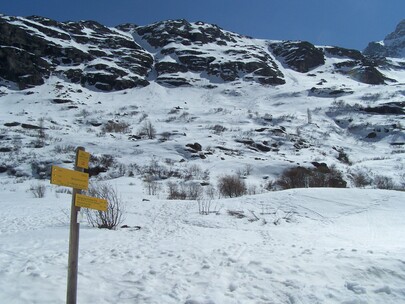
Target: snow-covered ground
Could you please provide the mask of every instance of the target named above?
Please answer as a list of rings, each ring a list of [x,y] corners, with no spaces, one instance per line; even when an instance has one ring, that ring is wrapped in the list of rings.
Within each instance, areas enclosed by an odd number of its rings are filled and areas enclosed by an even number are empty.
[[[219,214],[199,215],[196,201],[141,200],[145,196],[140,183],[134,178],[123,177],[109,182],[118,190],[127,208],[125,224],[133,228],[121,228],[115,231],[92,228],[83,219],[80,231],[78,290],[78,303],[176,303],[199,304],[218,303],[405,303],[405,192],[367,189],[296,189],[230,199],[213,199],[211,209]],[[58,193],[61,188],[44,181],[47,191],[45,198],[34,198],[29,190],[32,181],[18,182],[2,177],[0,204],[0,303],[64,303],[66,295],[70,194]],[[228,210],[243,211],[246,217],[238,218],[228,214]],[[139,231],[133,226],[142,226]],[[260,219],[254,222],[255,215]]]

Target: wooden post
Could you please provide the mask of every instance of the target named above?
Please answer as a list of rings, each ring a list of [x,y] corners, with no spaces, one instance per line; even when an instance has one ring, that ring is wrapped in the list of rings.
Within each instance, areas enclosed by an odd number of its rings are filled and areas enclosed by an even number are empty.
[[[81,190],[73,188],[71,208],[70,226],[69,249],[68,266],[67,289],[67,293],[66,304],[76,304],[77,298],[77,285],[78,263],[79,241],[79,233],[80,225],[78,221],[78,214],[81,208],[75,206],[75,198],[76,194],[80,194]],[[74,170],[78,171],[83,172],[83,169],[78,167],[78,155],[80,150],[85,151],[84,147],[78,147],[76,150],[76,155],[75,166]]]

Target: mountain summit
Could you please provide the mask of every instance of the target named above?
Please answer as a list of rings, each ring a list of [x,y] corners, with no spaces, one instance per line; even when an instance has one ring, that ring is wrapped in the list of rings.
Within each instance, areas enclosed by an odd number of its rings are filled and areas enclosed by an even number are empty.
[[[379,42],[371,42],[364,51],[365,56],[366,55],[389,57],[404,58],[405,56],[405,18],[396,27],[395,31],[386,36],[384,40]]]
[[[358,51],[335,47],[315,46],[309,42],[299,41],[274,41],[251,38],[227,31],[215,25],[199,22],[189,22],[185,20],[167,20],[144,26],[126,24],[115,27],[108,27],[93,21],[67,22],[59,22],[43,17],[33,16],[24,18],[0,15],[0,79],[3,85],[24,89],[41,85],[53,75],[92,90],[118,91],[130,88],[147,86],[152,82],[171,87],[187,86],[212,88],[221,83],[241,82],[247,84],[256,83],[267,86],[276,86],[285,85],[291,72],[297,72],[305,75],[321,67],[326,67],[327,58],[335,58],[332,72],[341,74],[362,83],[371,84],[385,84],[396,80],[385,76],[384,71],[389,63],[382,61],[371,60]],[[403,36],[403,25],[401,30],[389,40],[391,45],[397,45]]]

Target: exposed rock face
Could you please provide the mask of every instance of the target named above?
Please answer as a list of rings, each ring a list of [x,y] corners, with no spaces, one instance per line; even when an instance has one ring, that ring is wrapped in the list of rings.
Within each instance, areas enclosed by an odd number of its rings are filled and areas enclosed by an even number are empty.
[[[226,82],[241,79],[248,81],[254,81],[264,84],[276,85],[285,83],[283,76],[271,56],[261,48],[253,43],[246,45],[246,39],[239,35],[222,30],[218,26],[200,22],[190,23],[185,20],[170,20],[134,29],[140,37],[148,42],[151,47],[160,48],[157,56],[158,60],[155,66],[158,77],[157,82],[176,86],[185,85],[190,85],[199,79],[186,79],[180,74],[189,72],[196,73],[206,73],[205,78],[212,83],[214,77]]]
[[[272,42],[250,38],[226,31],[215,25],[198,22],[193,23],[185,20],[172,20],[160,22],[145,26],[125,24],[113,28],[107,27],[93,21],[69,22],[59,22],[46,18],[35,16],[25,18],[0,15],[0,80],[11,82],[21,89],[43,84],[51,75],[60,77],[89,88],[107,91],[119,90],[148,85],[150,81],[169,86],[197,86],[212,88],[222,82],[249,82],[267,85],[281,85],[286,82],[281,68],[291,69],[301,73],[306,73],[325,64],[325,58],[335,57],[337,62],[332,68],[336,71],[348,76],[357,81],[369,84],[384,84],[388,79],[383,74],[383,69],[389,67],[387,60],[367,57],[358,51],[335,47],[316,47],[309,42],[297,41]],[[398,26],[396,31],[386,37],[387,45],[396,46],[404,41],[405,21]],[[388,52],[384,45],[383,54]]]
[[[14,82],[22,89],[44,83],[44,79],[48,78],[51,73],[67,77],[73,82],[80,83],[84,86],[91,86],[103,90],[118,90],[148,84],[145,77],[152,66],[153,60],[152,56],[135,43],[132,38],[124,33],[111,29],[92,21],[60,23],[46,18],[34,16],[28,18],[6,17],[0,17],[0,75],[3,79]]]
[[[270,46],[276,56],[282,58],[286,65],[291,68],[301,73],[305,73],[316,67],[324,64],[325,60],[323,52],[310,43],[302,41],[286,41],[279,43],[271,44]]]
[[[386,62],[382,62],[368,58],[356,50],[346,49],[338,47],[325,47],[324,51],[327,56],[341,58],[347,58],[347,60],[334,64],[336,70],[342,74],[347,75],[356,80],[363,83],[376,85],[379,84],[384,84],[387,79],[377,68],[386,64]]]
[[[370,42],[366,48],[363,53],[366,55],[375,56],[389,57],[404,58],[405,56],[405,18],[396,27],[395,31],[386,36],[384,40],[380,42]]]
[[[230,42],[235,43],[237,42],[231,33],[221,30],[218,26],[214,25],[206,24],[202,22],[190,23],[183,19],[181,20],[172,20],[160,22],[151,25],[139,27],[136,28],[137,33],[151,45],[156,48],[158,47],[162,48],[173,42],[177,44],[181,44],[187,46],[191,45],[193,43],[205,44],[214,43],[221,45],[225,45]]]
[[[360,51],[351,49],[347,49],[339,47],[333,46],[335,47],[326,47],[324,51],[328,55],[336,56],[345,57],[349,58],[353,60],[363,60],[364,58]]]

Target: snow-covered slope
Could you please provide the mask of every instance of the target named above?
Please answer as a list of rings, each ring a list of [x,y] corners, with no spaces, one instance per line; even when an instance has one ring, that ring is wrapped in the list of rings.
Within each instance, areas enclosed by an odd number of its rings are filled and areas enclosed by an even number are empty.
[[[132,227],[139,225],[141,229],[128,228],[112,231],[89,228],[86,223],[81,224],[78,287],[78,303],[218,304],[273,303],[329,303],[376,303],[396,304],[404,302],[405,253],[404,192],[351,189],[310,189],[292,190],[234,199],[214,200],[212,209],[220,213],[206,216],[198,215],[197,202],[153,200],[141,202],[142,187],[130,177],[113,182],[123,195],[127,208],[126,224]],[[69,195],[55,192],[56,188],[49,189],[45,199],[34,199],[24,191],[28,183],[5,185],[2,179],[0,204],[2,208],[0,215],[0,280],[0,302],[5,303],[65,303],[68,236],[68,215]],[[227,210],[243,211],[247,217],[241,219],[228,215]],[[261,219],[256,222],[253,213]]]

